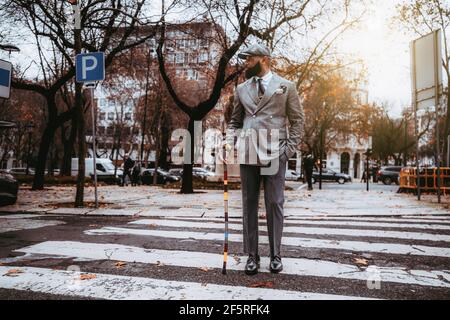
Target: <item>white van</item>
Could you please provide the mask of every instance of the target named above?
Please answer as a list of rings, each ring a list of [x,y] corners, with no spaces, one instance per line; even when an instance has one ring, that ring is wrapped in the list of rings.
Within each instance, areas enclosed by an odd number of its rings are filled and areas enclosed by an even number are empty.
[[[96,171],[98,179],[102,181],[102,177],[114,177],[115,167],[111,160],[103,158],[96,158]],[[93,158],[85,158],[85,177],[94,176],[93,163]],[[72,176],[78,176],[78,158],[72,158],[72,162],[71,173]],[[122,170],[118,168],[116,174],[115,178],[117,179],[123,174]]]

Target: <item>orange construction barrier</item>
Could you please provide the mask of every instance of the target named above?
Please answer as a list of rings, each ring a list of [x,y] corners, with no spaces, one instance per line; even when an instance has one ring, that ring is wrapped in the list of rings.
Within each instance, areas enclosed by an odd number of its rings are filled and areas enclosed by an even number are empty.
[[[429,168],[419,168],[419,187],[422,192],[436,192],[437,188],[437,167],[431,167]],[[400,190],[405,191],[413,191],[417,189],[417,167],[406,167],[401,169],[399,177]],[[441,194],[450,194],[450,167],[440,167],[440,186]]]

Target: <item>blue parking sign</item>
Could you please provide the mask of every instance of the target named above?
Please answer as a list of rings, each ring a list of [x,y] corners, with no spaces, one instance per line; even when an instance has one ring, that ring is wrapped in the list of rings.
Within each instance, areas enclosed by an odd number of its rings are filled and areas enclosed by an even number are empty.
[[[104,80],[105,76],[105,69],[104,52],[91,52],[93,53],[79,54],[76,57],[76,82],[91,82],[100,81]]]
[[[11,83],[12,65],[9,61],[0,60],[0,98],[4,98],[8,99],[10,96]]]

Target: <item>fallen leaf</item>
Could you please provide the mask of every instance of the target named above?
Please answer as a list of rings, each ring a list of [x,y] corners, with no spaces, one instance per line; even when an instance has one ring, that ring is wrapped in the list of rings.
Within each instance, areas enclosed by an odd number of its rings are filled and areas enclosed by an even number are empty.
[[[155,228],[158,226],[155,224],[151,224],[150,223],[149,228]]]
[[[9,269],[5,275],[6,276],[17,276],[22,273],[23,273],[23,271],[19,269],[10,269],[10,271]]]
[[[239,256],[235,256],[233,257],[237,264],[239,264],[241,262],[241,258]]]
[[[161,261],[157,261],[156,264],[158,266],[164,266],[163,262],[162,264]]]
[[[96,275],[92,274],[82,274],[84,275],[80,275],[80,280],[86,280],[95,279],[96,277]]]
[[[200,268],[199,269],[205,272],[211,271],[210,270],[210,268],[206,267],[202,267]]]
[[[119,268],[117,269],[122,268],[127,264],[124,262],[120,262],[122,261],[118,262],[115,264],[116,268]]]
[[[249,286],[249,287],[254,288],[273,288],[273,282],[271,281],[267,281],[265,282],[257,282],[250,285]]]
[[[367,266],[368,264],[368,260],[363,258],[354,258],[354,262],[357,264]]]
[[[98,224],[92,224],[88,226],[91,227],[95,227],[95,228],[100,226],[96,225]]]

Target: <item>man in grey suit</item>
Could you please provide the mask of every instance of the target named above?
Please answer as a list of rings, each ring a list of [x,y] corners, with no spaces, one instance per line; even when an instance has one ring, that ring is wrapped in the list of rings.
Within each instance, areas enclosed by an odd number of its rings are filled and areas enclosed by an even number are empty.
[[[247,81],[237,86],[234,97],[234,108],[227,130],[226,147],[228,151],[234,150],[234,139],[237,135],[237,146],[240,169],[243,211],[243,237],[244,251],[249,255],[245,268],[245,273],[250,275],[257,274],[259,266],[258,241],[258,210],[260,185],[263,181],[267,223],[270,248],[270,270],[274,273],[282,272],[283,266],[281,260],[281,242],[284,218],[283,213],[286,163],[295,153],[302,136],[304,124],[304,115],[302,106],[294,83],[279,76],[271,71],[270,50],[262,44],[254,44],[237,56],[245,60]]]

